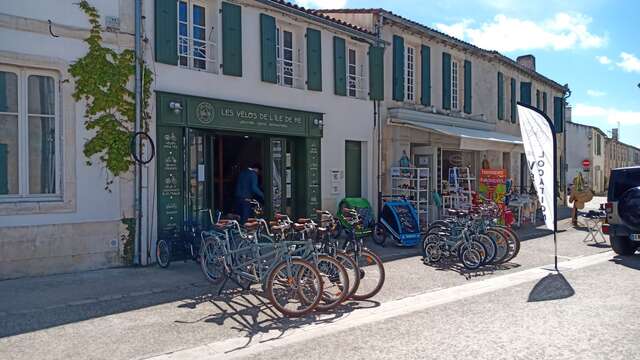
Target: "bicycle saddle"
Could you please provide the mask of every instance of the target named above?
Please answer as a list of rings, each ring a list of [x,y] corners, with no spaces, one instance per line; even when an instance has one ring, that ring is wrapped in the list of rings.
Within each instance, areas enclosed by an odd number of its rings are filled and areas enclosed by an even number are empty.
[[[312,220],[307,218],[299,218],[297,221],[297,223],[304,224],[311,223]]]
[[[258,229],[259,225],[259,223],[257,222],[247,222],[242,226],[248,231],[254,231]]]
[[[282,225],[272,225],[271,228],[271,232],[276,233],[282,233],[284,231],[285,227]]]
[[[273,217],[277,220],[284,220],[288,218],[288,216],[283,214],[277,213]]]
[[[232,225],[233,225],[233,220],[224,219],[220,219],[214,226],[218,228],[223,229]]]
[[[294,223],[293,225],[293,229],[297,231],[300,231],[305,229],[305,225],[304,224]]]

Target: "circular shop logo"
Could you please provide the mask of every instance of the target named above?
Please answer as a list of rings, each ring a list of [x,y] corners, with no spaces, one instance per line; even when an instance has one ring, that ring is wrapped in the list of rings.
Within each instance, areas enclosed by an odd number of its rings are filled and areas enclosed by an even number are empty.
[[[208,124],[212,122],[214,118],[214,108],[210,103],[206,102],[203,102],[199,103],[196,109],[196,115],[199,121],[204,124]]]

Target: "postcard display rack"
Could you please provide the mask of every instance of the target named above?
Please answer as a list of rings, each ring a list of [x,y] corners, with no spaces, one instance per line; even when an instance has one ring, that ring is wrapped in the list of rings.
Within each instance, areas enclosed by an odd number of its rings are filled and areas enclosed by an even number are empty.
[[[391,185],[392,195],[397,196],[402,196],[413,205],[418,215],[419,224],[419,228],[427,227],[429,220],[430,194],[430,176],[428,168],[398,167],[391,167]]]

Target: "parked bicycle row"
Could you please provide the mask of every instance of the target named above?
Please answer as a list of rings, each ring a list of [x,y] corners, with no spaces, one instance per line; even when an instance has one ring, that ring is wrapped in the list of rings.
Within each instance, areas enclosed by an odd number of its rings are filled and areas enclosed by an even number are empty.
[[[432,222],[425,237],[423,238],[421,246],[424,262],[428,264],[435,264],[449,258],[458,259],[466,269],[474,270],[486,265],[495,265],[509,262],[517,256],[520,248],[520,241],[517,235],[510,227],[497,223],[499,209],[494,204],[486,204],[467,211],[461,210],[449,210],[447,218]]]
[[[198,261],[207,280],[218,286],[219,291],[223,290],[229,280],[246,289],[258,283],[274,307],[284,315],[292,317],[303,316],[314,310],[325,311],[333,309],[348,299],[361,300],[367,299],[377,294],[384,284],[385,274],[383,263],[379,256],[364,246],[362,237],[357,237],[354,230],[362,226],[362,219],[356,210],[343,208],[342,218],[348,225],[345,229],[347,237],[342,241],[332,236],[338,226],[338,220],[328,211],[316,211],[317,219],[301,218],[294,221],[284,214],[276,214],[272,222],[260,217],[249,218],[243,225],[236,218],[220,219],[219,213],[216,219],[208,209],[211,225],[208,229],[191,228],[191,239],[186,246],[189,254]],[[168,266],[171,258],[172,246],[167,240],[160,240],[157,249],[158,262],[162,266]],[[252,201],[256,215],[261,213],[260,204]]]

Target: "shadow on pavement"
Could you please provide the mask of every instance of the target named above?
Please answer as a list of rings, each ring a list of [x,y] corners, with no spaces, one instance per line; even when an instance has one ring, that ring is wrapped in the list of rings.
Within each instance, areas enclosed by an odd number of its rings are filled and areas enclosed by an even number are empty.
[[[553,273],[546,276],[536,283],[536,284],[531,291],[528,298],[528,302],[534,302],[556,300],[568,298],[574,295],[575,291],[563,275],[559,273]]]
[[[631,268],[636,270],[640,270],[640,254],[636,253],[636,255],[628,256],[622,256],[618,255],[614,257],[614,258],[609,261],[611,261],[618,265],[620,265]]]
[[[12,336],[111,315],[128,312],[205,295],[211,292],[211,287],[203,280],[198,268],[189,264],[177,264],[166,270],[155,267],[143,268],[127,268],[100,270],[82,273],[55,275],[37,278],[30,278],[11,280],[0,283],[0,293],[13,294],[6,298],[0,295],[0,338]]]
[[[186,321],[176,320],[175,323],[186,324],[192,324],[202,322],[221,326],[228,322],[231,328],[245,335],[247,343],[225,352],[229,353],[246,348],[253,342],[256,336],[268,335],[258,341],[261,343],[273,341],[284,336],[287,332],[307,325],[328,324],[348,316],[352,312],[357,309],[378,307],[381,303],[374,301],[348,301],[332,311],[326,312],[314,312],[304,317],[296,318],[287,318],[276,311],[269,303],[262,292],[255,289],[246,290],[226,289],[221,296],[209,295],[197,297],[186,301],[177,307],[194,309],[199,305],[206,303],[213,305],[216,312],[193,321]]]
[[[424,263],[438,271],[452,271],[464,277],[468,280],[473,278],[491,275],[498,271],[508,270],[520,267],[522,265],[515,263],[507,263],[490,265],[486,265],[475,270],[471,270],[467,269],[462,265],[452,259],[445,259],[437,263],[431,264]]]

